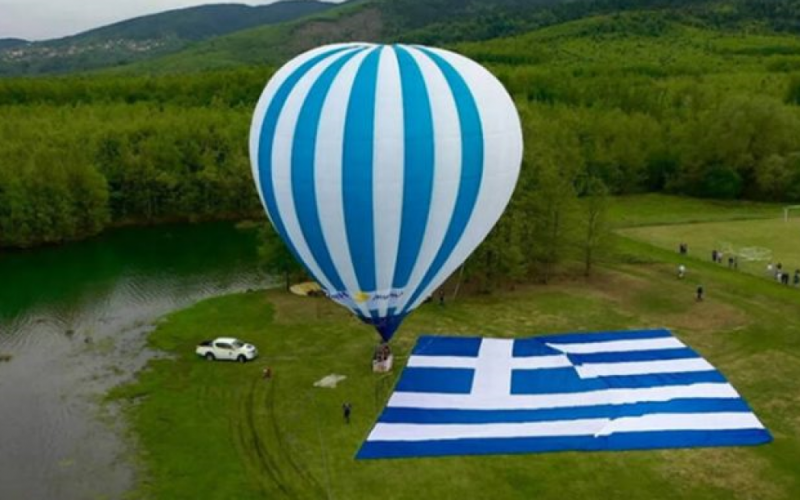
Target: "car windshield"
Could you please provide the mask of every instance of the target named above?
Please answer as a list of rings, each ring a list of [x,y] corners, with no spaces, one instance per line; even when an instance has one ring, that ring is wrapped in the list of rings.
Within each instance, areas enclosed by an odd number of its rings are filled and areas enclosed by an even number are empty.
[[[235,349],[239,349],[243,347],[244,345],[245,344],[240,341],[237,340],[232,343],[232,344]]]

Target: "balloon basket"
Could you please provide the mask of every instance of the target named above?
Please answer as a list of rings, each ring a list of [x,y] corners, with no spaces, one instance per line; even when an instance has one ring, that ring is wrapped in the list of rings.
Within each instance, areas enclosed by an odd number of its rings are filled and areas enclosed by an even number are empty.
[[[374,359],[372,363],[372,368],[374,373],[385,373],[391,371],[393,364],[393,355],[390,355],[384,359],[380,360]]]

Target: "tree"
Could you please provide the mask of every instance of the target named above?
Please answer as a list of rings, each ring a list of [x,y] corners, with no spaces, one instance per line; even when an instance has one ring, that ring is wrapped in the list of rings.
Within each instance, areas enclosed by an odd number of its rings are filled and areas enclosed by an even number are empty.
[[[292,279],[296,279],[304,274],[303,268],[294,257],[286,245],[275,231],[271,224],[265,224],[259,231],[258,239],[259,243],[258,251],[259,259],[264,270],[269,274],[283,277],[286,289],[288,292]]]
[[[608,203],[608,189],[601,179],[590,177],[584,181],[583,215],[584,219],[584,231],[582,241],[585,277],[590,275],[597,251],[603,243],[607,233],[606,218]]]

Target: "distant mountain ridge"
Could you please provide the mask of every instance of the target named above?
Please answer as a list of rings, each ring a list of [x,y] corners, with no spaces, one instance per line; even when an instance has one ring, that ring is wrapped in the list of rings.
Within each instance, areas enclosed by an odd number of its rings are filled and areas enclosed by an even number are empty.
[[[336,4],[310,0],[287,0],[271,4],[255,6],[240,4],[213,4],[174,10],[138,17],[87,31],[73,36],[39,42],[30,42],[19,39],[0,39],[0,76],[5,76],[71,72],[126,64],[139,60],[178,51],[193,43],[253,27],[289,21],[334,8]]]
[[[586,17],[640,11],[645,14],[661,12],[689,23],[717,29],[749,32],[769,31],[800,33],[800,0],[349,0],[341,4],[322,3],[314,0],[290,0],[257,8],[240,5],[210,5],[146,16],[89,31],[72,37],[45,42],[4,41],[7,48],[0,47],[0,76],[49,74],[99,70],[120,73],[175,73],[233,68],[244,65],[278,65],[300,52],[324,44],[352,41],[391,43],[399,42],[448,46],[514,36]],[[532,56],[523,51],[515,58],[529,60]]]
[[[712,28],[740,32],[777,32],[800,33],[800,0],[375,0],[364,0],[349,3],[320,15],[311,16],[286,23],[247,29],[193,45],[177,53],[141,62],[119,70],[135,73],[169,73],[228,68],[245,65],[278,65],[302,51],[324,44],[349,41],[417,43],[438,46],[453,46],[466,42],[476,42],[518,35],[591,16],[620,14],[635,11],[643,11],[646,18],[651,13],[663,12],[675,19]],[[524,50],[515,56],[527,60],[536,55],[525,54],[534,49]]]
[[[0,41],[0,50],[7,48],[15,47],[31,43],[26,40],[17,38],[2,38]]]

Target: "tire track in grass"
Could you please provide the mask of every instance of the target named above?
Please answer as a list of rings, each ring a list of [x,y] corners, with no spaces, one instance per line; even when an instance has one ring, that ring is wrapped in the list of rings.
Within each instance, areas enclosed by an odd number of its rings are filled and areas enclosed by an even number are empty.
[[[258,380],[254,379],[241,401],[235,427],[237,431],[244,458],[248,465],[253,466],[262,493],[267,495],[273,492],[271,486],[276,487],[285,497],[296,498],[281,472],[275,460],[270,454],[255,426],[255,409],[254,405],[256,385]],[[268,477],[270,481],[265,483],[263,476]]]
[[[312,497],[317,498],[325,498],[325,490],[313,475],[308,468],[301,466],[294,458],[288,445],[284,439],[277,417],[277,413],[275,410],[275,381],[273,379],[270,390],[266,393],[265,403],[270,419],[273,433],[276,437],[277,449],[284,460],[300,478],[303,484],[309,486],[313,491]]]

